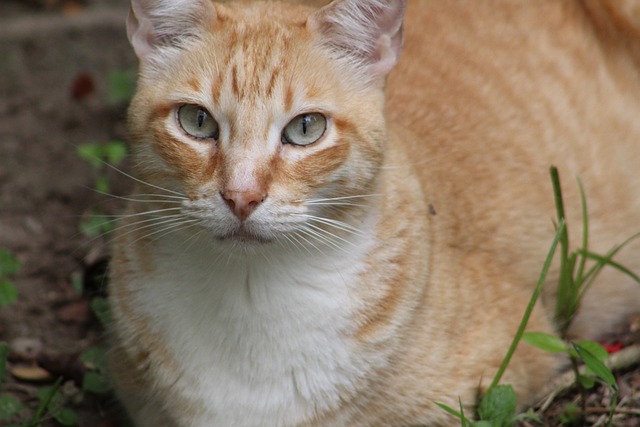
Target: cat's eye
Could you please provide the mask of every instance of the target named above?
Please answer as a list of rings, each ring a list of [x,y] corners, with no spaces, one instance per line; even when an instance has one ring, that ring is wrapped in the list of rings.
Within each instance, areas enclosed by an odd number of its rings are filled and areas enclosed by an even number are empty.
[[[301,146],[306,146],[314,143],[322,137],[327,127],[327,120],[325,116],[319,113],[308,113],[306,114],[302,114],[294,118],[285,128],[283,132],[283,142],[294,145]]]
[[[183,130],[189,135],[198,139],[211,139],[218,140],[219,136],[219,128],[218,124],[209,112],[205,109],[197,105],[189,104],[185,104],[179,108],[177,115],[179,123]]]

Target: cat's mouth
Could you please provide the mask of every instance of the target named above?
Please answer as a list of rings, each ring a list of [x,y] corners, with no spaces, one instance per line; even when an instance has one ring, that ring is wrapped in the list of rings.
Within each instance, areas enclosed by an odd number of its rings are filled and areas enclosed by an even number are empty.
[[[225,235],[219,237],[219,239],[225,241],[236,242],[244,244],[267,244],[272,242],[274,240],[249,231],[245,227],[241,227],[236,230]]]

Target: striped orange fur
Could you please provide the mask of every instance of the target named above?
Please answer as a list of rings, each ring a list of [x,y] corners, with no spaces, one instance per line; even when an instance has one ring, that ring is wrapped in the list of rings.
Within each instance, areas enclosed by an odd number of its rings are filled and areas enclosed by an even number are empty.
[[[580,241],[580,196],[573,177],[580,176],[588,197],[592,250],[603,253],[640,229],[640,17],[638,0],[440,1],[369,0],[293,1],[133,0],[127,31],[140,62],[139,88],[130,108],[130,133],[136,188],[116,234],[111,268],[112,346],[110,363],[114,387],[138,427],[457,425],[434,401],[457,407],[459,398],[470,415],[478,394],[488,385],[514,335],[553,236],[554,201],[547,168],[555,164],[561,172],[572,241]],[[640,308],[640,286],[612,269],[603,273],[589,292],[570,331],[572,337],[597,338]],[[521,345],[503,380],[514,386],[522,403],[530,402],[565,363],[561,358]],[[553,332],[554,265],[541,303],[534,312],[528,330]],[[640,244],[634,242],[618,254],[619,262],[638,272]]]

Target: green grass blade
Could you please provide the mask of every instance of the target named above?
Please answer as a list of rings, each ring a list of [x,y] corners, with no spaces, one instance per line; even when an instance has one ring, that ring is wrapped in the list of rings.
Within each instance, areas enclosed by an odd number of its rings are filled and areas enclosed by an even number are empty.
[[[458,418],[459,418],[463,415],[461,413],[446,405],[438,402],[434,402],[435,404],[448,413]]]
[[[552,166],[550,172],[553,187],[557,218],[558,222],[564,222],[565,226],[559,240],[561,248],[560,263],[560,277],[558,285],[555,313],[556,320],[560,326],[561,336],[564,337],[567,329],[577,307],[575,303],[577,294],[570,264],[569,249],[569,240],[560,180],[557,168]]]
[[[444,404],[436,402],[434,402],[436,405],[451,415],[459,419],[460,419],[462,427],[468,426],[472,426],[475,424],[474,423],[465,417],[463,412],[462,411],[462,406],[460,401],[460,404],[461,412],[459,412],[452,408]]]
[[[608,262],[605,263],[599,262],[594,266],[590,270],[585,276],[585,280],[588,279],[587,283],[581,287],[580,295],[579,298],[581,299],[590,287],[593,282],[597,276],[600,270],[606,265],[612,265]],[[640,233],[636,233],[619,245],[613,248],[604,256],[599,256],[604,260],[610,261],[618,252],[626,246],[632,241],[640,237]],[[632,273],[631,277],[638,276]],[[583,249],[582,252],[589,252]],[[638,281],[637,279],[634,280]]]
[[[41,399],[39,404],[36,409],[30,421],[27,425],[30,427],[34,427],[39,424],[43,416],[47,410],[49,405],[60,387],[62,382],[62,377],[59,377],[53,385],[45,396]]]
[[[598,263],[591,268],[584,277],[584,283],[581,284],[580,292],[578,297],[578,301],[582,299],[594,281],[597,277],[599,273],[605,265],[605,264]]]
[[[584,188],[582,182],[579,177],[577,179],[579,190],[581,202],[583,227],[582,228],[582,250],[588,250],[589,240],[589,234],[588,209]],[[586,263],[586,257],[581,256],[577,271],[574,277],[576,282],[579,282],[578,289],[583,280],[582,279]]]
[[[587,251],[581,251],[585,257],[592,259],[603,265],[607,265],[616,269],[625,274],[631,278],[635,281],[640,284],[640,276],[639,276],[627,268],[620,264],[612,260],[610,255],[603,256]]]
[[[461,427],[467,427],[472,425],[473,423],[468,420],[465,416],[464,414],[464,410],[461,399],[459,398],[458,397],[458,401],[460,412]]]
[[[558,224],[565,219],[565,215],[564,206],[561,189],[560,181],[558,171],[556,167],[552,166],[550,169],[552,184],[554,192],[554,198],[557,216]],[[566,239],[566,235],[562,235],[562,239]]]
[[[607,427],[612,427],[613,423],[613,419],[616,412],[616,410],[618,403],[618,391],[614,390],[611,403],[610,405],[610,409],[607,421]]]
[[[531,314],[539,296],[552,262],[558,244],[562,235],[566,230],[564,220],[560,220],[557,232],[554,238],[536,285],[535,289],[530,299],[519,326],[507,352],[486,393],[488,393],[499,383],[514,353],[528,323]]]
[[[8,352],[9,348],[8,344],[4,342],[0,342],[0,386],[3,383],[6,371],[6,363],[8,356]]]

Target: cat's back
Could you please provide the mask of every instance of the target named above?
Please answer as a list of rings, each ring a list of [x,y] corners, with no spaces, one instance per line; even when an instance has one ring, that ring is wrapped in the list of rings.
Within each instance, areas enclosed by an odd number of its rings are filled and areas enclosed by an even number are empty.
[[[450,132],[445,139],[463,134],[469,129],[481,132],[479,136],[492,136],[486,129],[491,125],[500,125],[500,133],[506,133],[505,122],[531,130],[534,126],[522,123],[539,119],[559,118],[557,122],[547,123],[547,127],[560,128],[560,121],[564,118],[566,131],[575,131],[567,120],[573,112],[575,121],[623,104],[627,107],[627,112],[616,111],[622,120],[632,117],[637,112],[640,89],[640,45],[640,18],[629,17],[623,23],[617,15],[602,17],[605,2],[543,0],[533,3],[501,0],[481,2],[450,2],[430,1],[408,2],[405,23],[405,37],[402,57],[389,78],[387,89],[388,113],[394,120],[422,133],[437,134],[436,129],[444,129]],[[608,125],[606,121],[600,120],[590,125],[594,128]],[[639,131],[639,125],[628,130]]]
[[[504,250],[500,242],[511,242],[513,235],[529,235],[532,228],[549,232],[537,238],[533,233],[529,246],[539,253],[548,243],[552,234],[553,201],[548,169],[551,164],[558,166],[566,184],[565,195],[576,232],[580,221],[579,196],[573,177],[580,176],[585,185],[596,227],[605,214],[608,224],[628,224],[632,217],[640,215],[640,178],[633,165],[640,161],[640,84],[640,55],[635,54],[640,37],[635,37],[633,16],[620,9],[615,16],[606,14],[608,2],[552,1],[532,2],[503,1],[469,2],[415,1],[407,4],[404,50],[398,66],[390,76],[387,88],[387,114],[392,124],[414,133],[417,137],[406,143],[416,164],[428,198],[441,221],[452,220],[445,234],[459,245],[488,246],[497,252]],[[615,232],[618,241],[630,232],[627,228]],[[539,255],[527,268],[538,269],[540,260]],[[519,262],[525,254],[516,252],[511,262]]]

